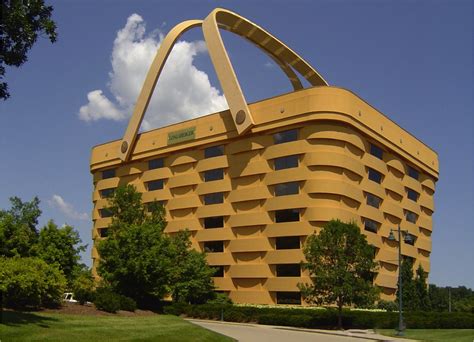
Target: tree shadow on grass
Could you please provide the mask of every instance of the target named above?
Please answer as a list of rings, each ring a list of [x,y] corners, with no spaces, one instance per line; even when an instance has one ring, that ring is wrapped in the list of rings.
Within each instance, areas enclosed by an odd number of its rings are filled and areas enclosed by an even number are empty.
[[[48,322],[49,323],[60,321],[56,318],[42,316],[31,312],[11,311],[1,311],[0,323],[9,326],[17,326],[29,324],[35,324],[41,327],[49,328]]]

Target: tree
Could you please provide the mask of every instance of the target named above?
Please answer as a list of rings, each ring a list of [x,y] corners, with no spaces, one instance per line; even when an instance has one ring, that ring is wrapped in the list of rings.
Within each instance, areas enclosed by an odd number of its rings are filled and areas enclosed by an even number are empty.
[[[45,5],[43,0],[2,0],[1,6],[0,23],[0,98],[5,100],[10,96],[7,83],[2,81],[5,74],[5,66],[13,66],[18,67],[27,61],[27,53],[35,43],[39,34],[45,34],[53,44],[56,40],[57,36],[55,22],[50,18],[54,7]]]
[[[94,279],[90,270],[81,270],[77,275],[72,285],[72,290],[74,294],[75,299],[77,299],[81,305],[85,304],[88,301],[92,302],[94,299],[94,294],[95,284]]]
[[[419,311],[421,310],[426,311],[430,310],[431,306],[428,293],[426,273],[421,265],[418,268],[414,277],[413,268],[414,264],[412,258],[405,258],[402,262],[401,268],[402,276],[403,298],[403,310],[410,311]],[[399,299],[399,293],[397,290],[397,303]]]
[[[73,227],[66,225],[60,228],[51,220],[42,228],[39,234],[38,242],[36,246],[37,254],[40,258],[44,260],[49,264],[55,264],[64,274],[70,286],[71,286],[75,277],[81,269],[79,252],[85,251],[86,246],[79,244],[82,242],[77,231]]]
[[[419,300],[419,305],[418,310],[427,311],[431,310],[431,304],[429,299],[428,290],[427,279],[427,275],[422,266],[420,264],[416,272],[415,285],[415,290]]]
[[[313,284],[298,284],[304,298],[308,303],[327,304],[336,304],[338,311],[338,327],[342,330],[342,309],[344,305],[365,305],[374,301],[378,294],[377,288],[373,285],[373,275],[376,270],[373,247],[368,244],[365,236],[360,232],[360,228],[354,223],[344,223],[339,220],[330,220],[323,228],[319,234],[315,233],[308,237],[303,250],[306,260],[302,265],[309,273]]]

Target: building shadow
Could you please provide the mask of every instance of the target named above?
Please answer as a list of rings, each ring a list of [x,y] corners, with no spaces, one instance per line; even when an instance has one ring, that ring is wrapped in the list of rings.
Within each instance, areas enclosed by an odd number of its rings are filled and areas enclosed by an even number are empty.
[[[60,321],[56,318],[42,316],[32,312],[10,311],[11,310],[6,311],[2,310],[0,317],[0,324],[8,326],[18,326],[30,324],[34,324],[45,328],[49,328],[49,324],[55,322]]]

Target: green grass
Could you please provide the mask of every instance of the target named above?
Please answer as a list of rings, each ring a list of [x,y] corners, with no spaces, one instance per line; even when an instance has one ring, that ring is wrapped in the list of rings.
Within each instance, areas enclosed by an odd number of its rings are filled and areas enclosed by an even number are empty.
[[[405,333],[404,337],[421,341],[440,341],[467,342],[474,342],[474,329],[407,329]],[[377,333],[389,336],[395,336],[396,333],[395,330],[381,329],[376,330]]]
[[[177,317],[168,315],[159,315],[136,317],[110,316],[89,316],[58,314],[15,312],[3,312],[0,327],[0,341],[113,341],[214,341],[233,341],[233,339],[215,333],[192,324]]]

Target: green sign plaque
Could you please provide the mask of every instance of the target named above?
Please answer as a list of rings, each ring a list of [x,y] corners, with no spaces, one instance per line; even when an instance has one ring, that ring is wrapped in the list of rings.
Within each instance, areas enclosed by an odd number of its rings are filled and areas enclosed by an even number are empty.
[[[195,139],[195,134],[196,126],[168,133],[168,137],[167,144],[171,145],[179,143],[186,141]]]

